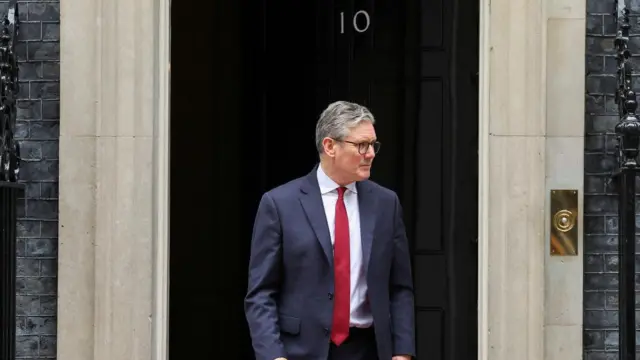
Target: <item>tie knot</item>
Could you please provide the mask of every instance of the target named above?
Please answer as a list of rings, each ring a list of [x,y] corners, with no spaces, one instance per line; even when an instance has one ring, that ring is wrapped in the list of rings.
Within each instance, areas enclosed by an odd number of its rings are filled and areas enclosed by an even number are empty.
[[[343,198],[344,196],[344,194],[347,189],[344,187],[340,187],[339,186],[338,191],[339,198]]]

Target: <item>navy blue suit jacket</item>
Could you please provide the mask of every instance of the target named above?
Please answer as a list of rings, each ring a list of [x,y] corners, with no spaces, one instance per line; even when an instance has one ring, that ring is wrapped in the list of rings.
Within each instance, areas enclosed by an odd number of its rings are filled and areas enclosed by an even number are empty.
[[[273,360],[281,356],[291,360],[327,360],[333,305],[333,255],[330,235],[315,169],[310,174],[273,189],[263,195],[257,213],[252,237],[247,294],[245,300],[245,311],[257,360]],[[367,272],[368,297],[373,317],[379,359],[390,360],[393,355],[415,355],[414,332],[414,302],[411,263],[400,203],[395,193],[371,181],[357,182],[364,266]]]

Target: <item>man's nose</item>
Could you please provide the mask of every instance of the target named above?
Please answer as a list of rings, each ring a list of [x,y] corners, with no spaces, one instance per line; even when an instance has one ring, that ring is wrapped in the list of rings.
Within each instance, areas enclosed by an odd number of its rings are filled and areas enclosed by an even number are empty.
[[[369,146],[367,150],[367,151],[364,156],[369,159],[374,158],[376,154],[375,153],[373,146]]]

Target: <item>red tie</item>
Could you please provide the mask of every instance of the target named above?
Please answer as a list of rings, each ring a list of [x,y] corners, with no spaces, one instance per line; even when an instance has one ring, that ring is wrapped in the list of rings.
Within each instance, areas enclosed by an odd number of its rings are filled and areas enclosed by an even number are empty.
[[[349,226],[347,214],[344,202],[344,194],[347,188],[341,187],[337,189],[339,194],[336,206],[335,216],[334,265],[334,302],[331,340],[334,344],[339,345],[348,337],[349,331],[350,307],[350,249]]]

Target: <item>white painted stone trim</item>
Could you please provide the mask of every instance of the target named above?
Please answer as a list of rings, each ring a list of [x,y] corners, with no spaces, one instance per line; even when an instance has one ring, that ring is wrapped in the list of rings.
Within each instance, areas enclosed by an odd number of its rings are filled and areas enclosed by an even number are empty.
[[[490,55],[490,0],[480,0],[479,41],[479,116],[478,123],[479,129],[478,170],[478,217],[478,329],[478,360],[489,360],[489,300],[488,287],[489,275],[488,271],[489,247],[489,198],[489,176],[488,172],[489,164],[489,131],[490,113],[489,109]]]
[[[167,360],[169,352],[168,334],[169,318],[169,240],[170,218],[169,214],[170,172],[170,49],[170,12],[171,0],[157,0],[158,11],[156,47],[156,68],[155,72],[157,76],[156,85],[155,105],[156,113],[154,125],[154,206],[154,232],[153,236],[154,242],[153,293],[152,338],[152,360]]]
[[[169,114],[168,110],[169,26],[168,0],[125,0],[93,1],[69,0],[61,4],[61,86],[59,247],[58,306],[58,358],[67,360],[166,359],[167,349],[168,151]]]

